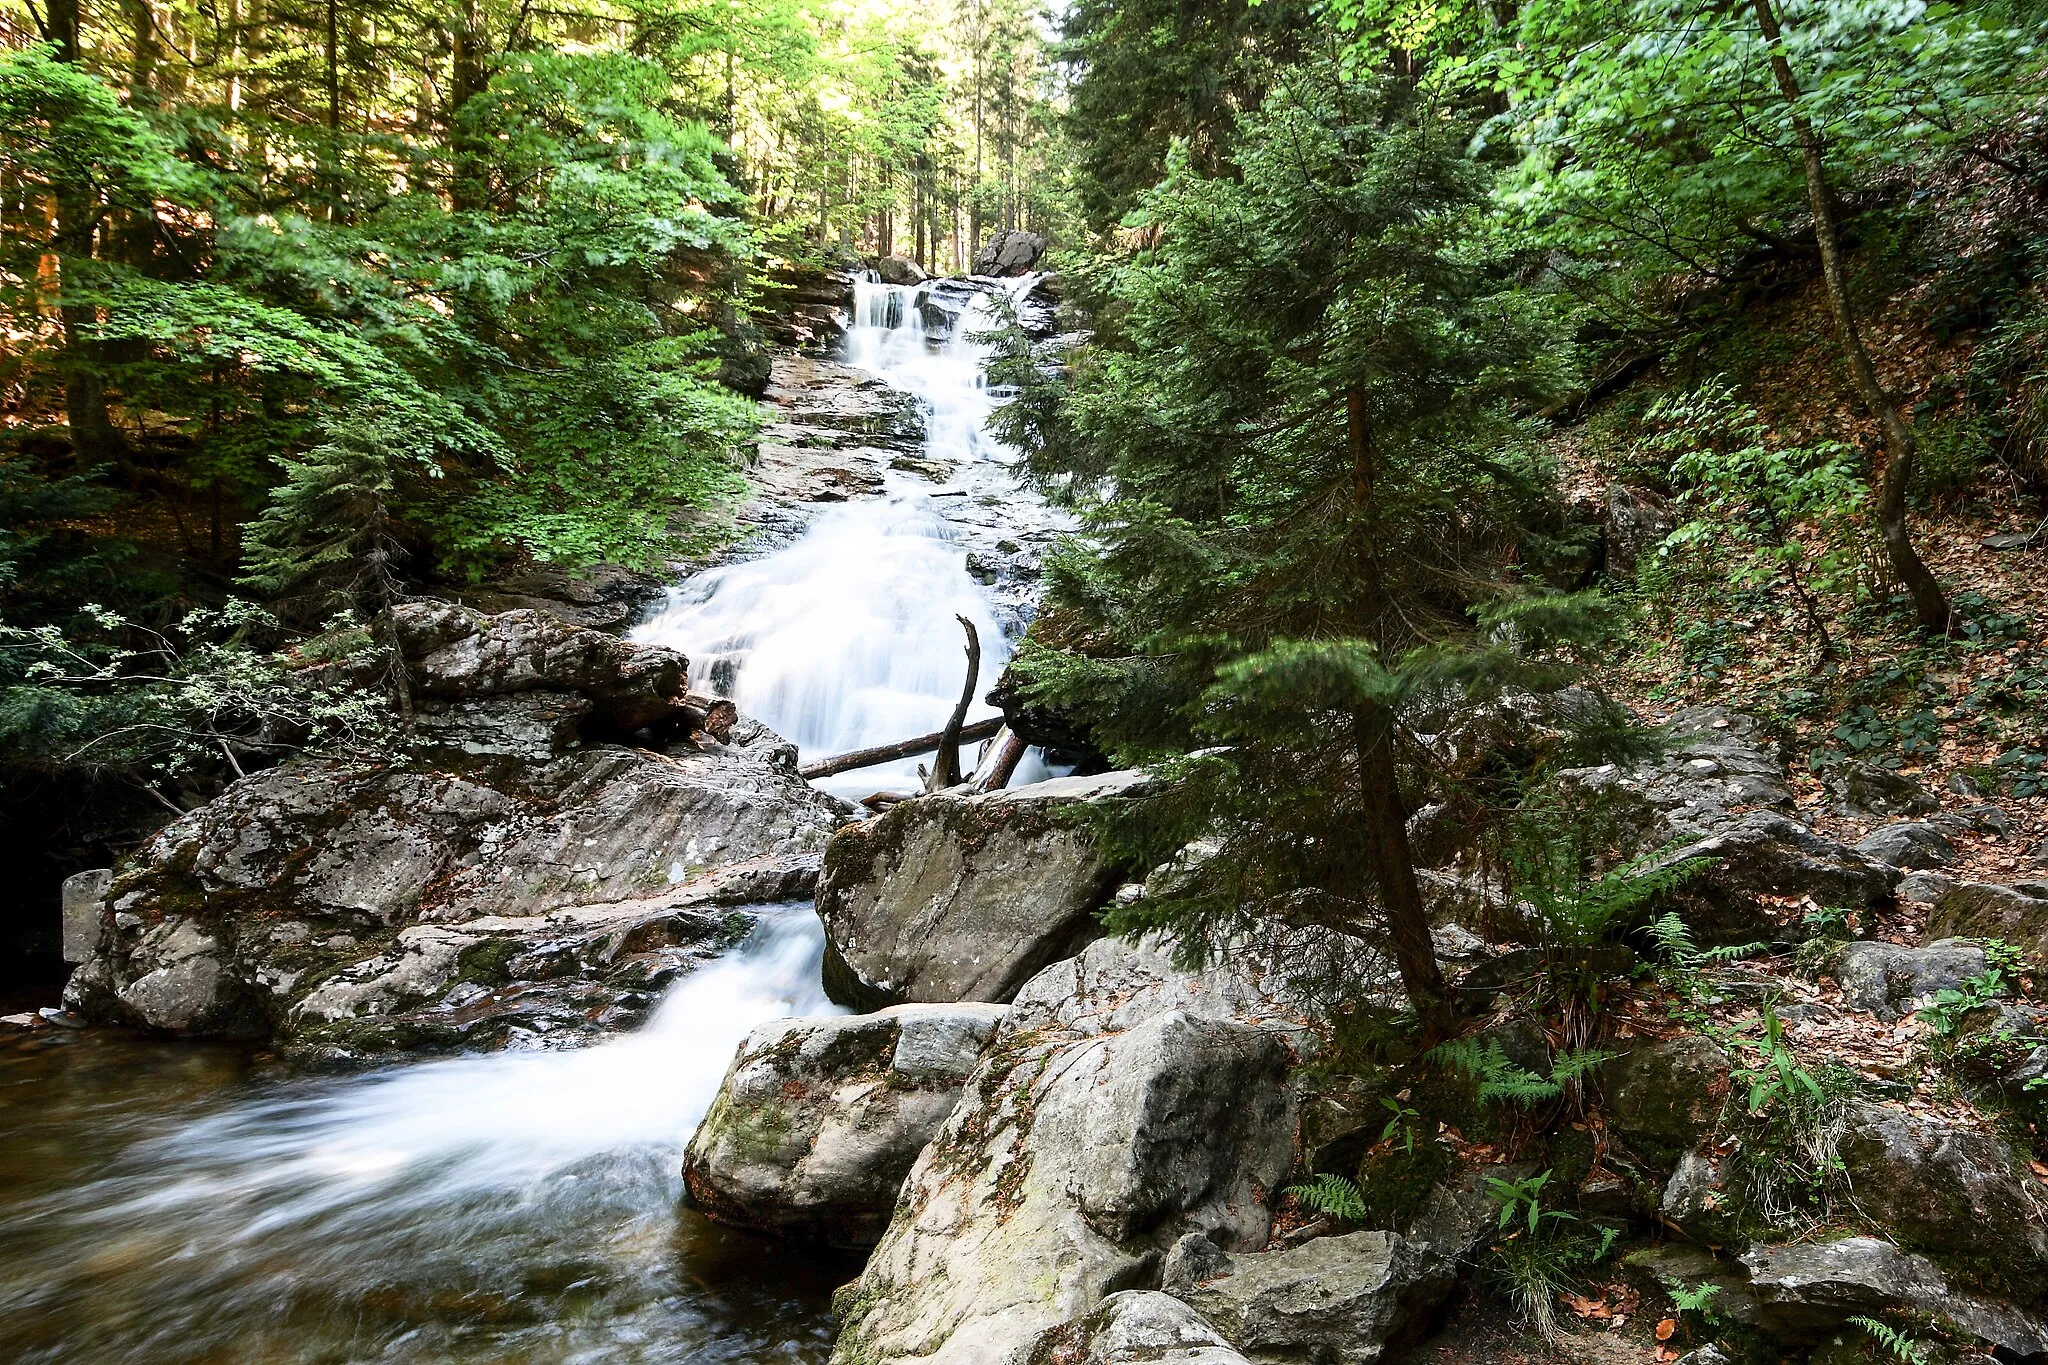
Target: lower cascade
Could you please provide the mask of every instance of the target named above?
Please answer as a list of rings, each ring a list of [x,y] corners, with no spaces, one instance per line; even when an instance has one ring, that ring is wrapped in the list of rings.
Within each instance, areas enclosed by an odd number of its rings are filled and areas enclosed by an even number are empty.
[[[0,1071],[38,1102],[0,1108],[0,1167],[21,1194],[0,1217],[0,1308],[14,1360],[207,1359],[823,1361],[832,1338],[826,1295],[855,1269],[837,1256],[726,1231],[682,1202],[684,1149],[745,1036],[769,1019],[842,1013],[822,988],[823,932],[809,902],[747,906],[746,898],[809,885],[800,856],[816,814],[780,791],[748,797],[782,763],[781,738],[815,758],[939,729],[960,695],[962,616],[977,628],[986,690],[1023,620],[966,573],[963,528],[939,509],[1013,490],[980,426],[990,408],[968,319],[950,340],[925,334],[918,291],[862,284],[847,353],[922,409],[921,469],[965,471],[952,490],[894,471],[879,494],[828,506],[781,549],[707,572],[675,589],[633,638],[686,651],[691,672],[740,703],[742,731],[705,775],[657,788],[664,802],[716,813],[687,783],[728,791],[741,862],[719,872],[719,847],[682,839],[637,876],[684,883],[657,914],[549,910],[591,897],[571,881],[430,898],[385,954],[346,968],[281,1019],[314,1061],[332,1036],[366,1037],[347,1010],[399,1008],[447,938],[545,919],[585,958],[602,935],[658,936],[654,980],[675,980],[634,1029],[582,1046],[549,1046],[563,1001],[451,1038],[510,1044],[505,1050],[327,1078],[278,1075],[234,1043],[153,1044],[91,1032],[17,1044]],[[426,616],[416,623],[430,734],[481,788],[557,799],[533,776],[573,763],[606,716],[628,706],[627,728],[663,710],[641,687],[575,673],[560,692],[504,693],[445,639],[477,625]],[[253,941],[231,924],[194,926],[195,955],[173,944],[131,964],[155,972],[111,1007],[196,1034],[241,1032],[251,1012],[215,981],[245,969],[275,987],[305,935]],[[548,982],[497,989],[464,965],[493,941],[460,939],[434,989],[444,996],[374,1042],[404,1044],[432,1014],[457,1020]],[[917,783],[914,758],[820,785],[847,794]],[[374,887],[361,953],[416,886]],[[591,648],[538,623],[510,649]],[[339,768],[320,778],[348,799],[356,776]],[[314,905],[332,889],[301,881],[300,902]],[[586,792],[589,773],[547,778]],[[337,1023],[306,1014],[339,999]],[[343,880],[375,884],[373,860]],[[485,824],[484,854],[508,848]],[[1044,774],[1034,751],[1016,780]],[[843,367],[835,383],[876,382]],[[722,914],[745,935],[713,932]],[[977,503],[965,518],[997,525]],[[754,834],[745,820],[785,822]]]

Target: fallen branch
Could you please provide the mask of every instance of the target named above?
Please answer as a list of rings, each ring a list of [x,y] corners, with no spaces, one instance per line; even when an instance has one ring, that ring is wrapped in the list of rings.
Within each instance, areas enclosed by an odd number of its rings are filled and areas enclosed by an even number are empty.
[[[837,756],[800,767],[799,774],[806,779],[816,779],[911,757],[938,749],[945,738],[945,730],[915,738]],[[957,743],[992,738],[1004,724],[1000,716],[961,726],[956,736]]]
[[[959,752],[961,729],[977,688],[981,653],[977,629],[967,617],[955,615],[966,635],[965,651],[967,662],[966,674],[961,695],[942,735],[935,761],[925,787],[927,793],[936,792],[961,783],[962,777]]]
[[[975,791],[990,792],[1000,790],[1007,786],[1028,747],[1023,738],[1015,733],[1008,733],[1000,736],[997,747],[976,774]]]
[[[688,693],[680,710],[681,718],[691,731],[704,733],[721,743],[728,743],[738,715],[735,704],[728,699],[693,693]]]

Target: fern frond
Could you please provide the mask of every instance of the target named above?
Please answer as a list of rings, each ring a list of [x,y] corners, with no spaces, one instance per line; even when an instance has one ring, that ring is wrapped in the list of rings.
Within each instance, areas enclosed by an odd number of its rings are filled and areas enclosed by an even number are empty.
[[[1880,1346],[1906,1365],[1926,1365],[1925,1356],[1913,1341],[1897,1330],[1875,1319],[1864,1316],[1851,1316],[1847,1321],[1868,1333]]]
[[[1352,1222],[1364,1222],[1368,1216],[1361,1191],[1353,1181],[1341,1175],[1326,1172],[1319,1174],[1310,1182],[1291,1186],[1287,1189],[1305,1206],[1317,1212]]]

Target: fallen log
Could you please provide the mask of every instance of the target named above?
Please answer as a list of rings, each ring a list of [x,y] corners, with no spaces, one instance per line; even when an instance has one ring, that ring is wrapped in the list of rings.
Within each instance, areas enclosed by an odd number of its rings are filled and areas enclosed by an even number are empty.
[[[679,715],[692,732],[703,732],[722,744],[730,742],[731,733],[738,718],[737,708],[731,700],[702,694],[690,693],[685,696]]]
[[[1011,732],[1004,737],[990,759],[984,772],[977,774],[975,789],[979,792],[990,792],[1006,788],[1028,747],[1023,737]]]
[[[800,767],[799,774],[806,779],[816,779],[898,760],[937,750],[945,738],[946,732],[942,730],[928,735],[840,755]],[[957,742],[975,741],[992,737],[1004,724],[1000,716],[962,726],[957,733]]]

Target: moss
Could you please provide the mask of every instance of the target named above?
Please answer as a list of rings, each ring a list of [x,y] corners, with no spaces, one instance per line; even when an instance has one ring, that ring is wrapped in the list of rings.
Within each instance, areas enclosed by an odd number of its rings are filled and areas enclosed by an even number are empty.
[[[519,952],[519,943],[510,939],[492,939],[473,944],[463,949],[458,958],[457,980],[487,986],[502,986],[511,981],[509,963]]]
[[[1456,1155],[1436,1141],[1417,1141],[1411,1151],[1399,1146],[1384,1147],[1367,1154],[1357,1168],[1356,1181],[1368,1213],[1364,1227],[1405,1227],[1419,1211],[1436,1187],[1455,1173],[1459,1164]]]

